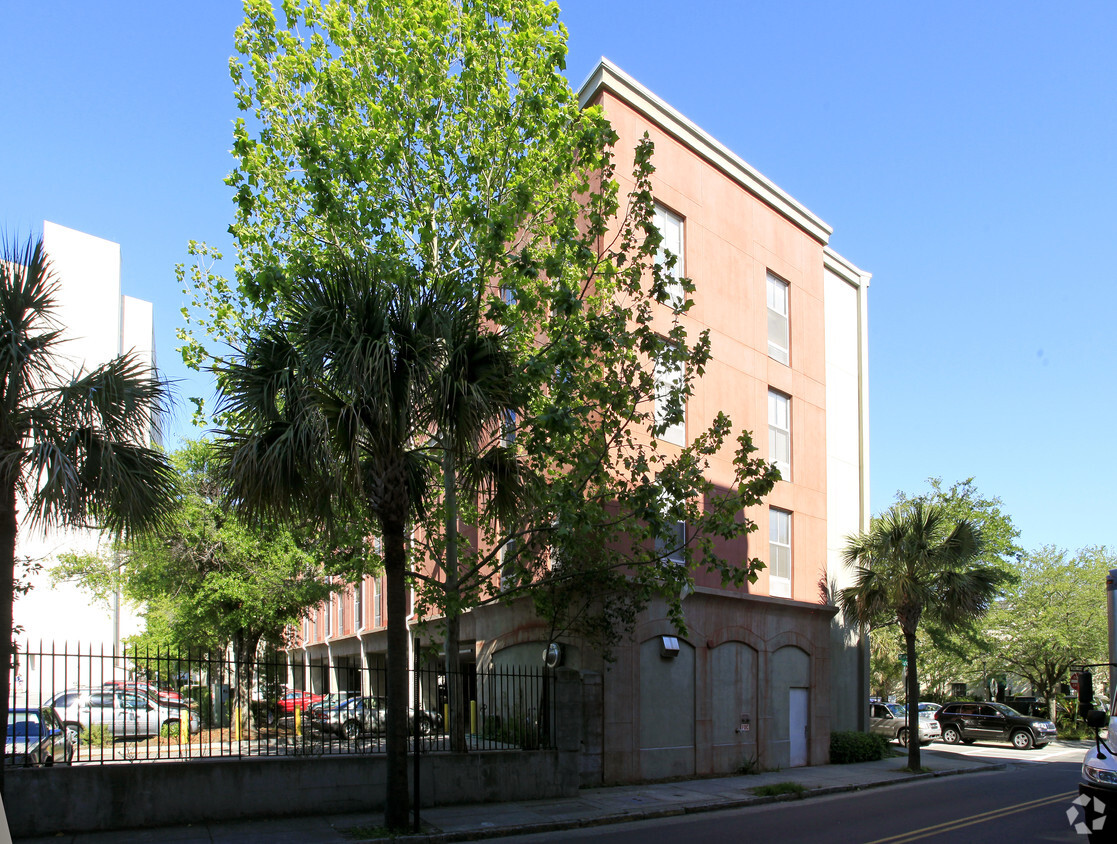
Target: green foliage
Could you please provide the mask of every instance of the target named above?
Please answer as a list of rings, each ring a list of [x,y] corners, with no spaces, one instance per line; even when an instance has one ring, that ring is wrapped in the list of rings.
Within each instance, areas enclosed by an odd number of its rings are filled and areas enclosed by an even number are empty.
[[[1054,697],[1060,683],[1068,682],[1071,665],[1107,662],[1108,644],[1105,586],[1108,570],[1117,567],[1117,557],[1104,546],[1084,548],[1072,555],[1063,550],[1048,546],[1024,555],[1015,568],[1017,579],[985,619],[990,641],[995,643],[995,657],[1002,668],[1027,679],[1038,697]],[[1108,673],[1103,667],[1095,670],[1094,686],[1096,690],[1108,685]]]
[[[882,735],[852,731],[836,731],[831,733],[830,748],[830,764],[846,764],[873,761],[885,758],[891,754],[890,742]]]
[[[1002,568],[979,564],[983,546],[980,532],[968,520],[953,521],[942,508],[919,499],[911,503],[894,505],[886,514],[875,519],[869,531],[848,539],[845,551],[846,563],[855,567],[853,585],[840,591],[840,604],[847,617],[875,627],[895,623],[904,637],[904,654],[908,664],[906,694],[909,734],[918,734],[917,707],[919,687],[917,636],[921,622],[925,620],[948,632],[968,626],[985,613],[999,588],[1011,578]],[[919,769],[919,743],[911,740],[908,747],[909,769]]]
[[[759,796],[779,796],[792,794],[799,795],[807,791],[807,788],[801,784],[790,781],[759,786],[750,789],[753,793]]]
[[[177,722],[165,723],[160,727],[159,736],[165,738],[176,738],[180,735],[181,729],[181,724]]]
[[[100,747],[113,745],[114,737],[111,728],[99,725],[93,725],[88,727],[83,727],[79,732],[79,742],[83,744]]]

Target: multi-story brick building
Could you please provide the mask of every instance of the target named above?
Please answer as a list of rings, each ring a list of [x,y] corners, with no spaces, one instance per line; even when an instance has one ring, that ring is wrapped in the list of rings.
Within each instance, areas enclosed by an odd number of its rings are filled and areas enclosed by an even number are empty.
[[[615,781],[734,771],[750,760],[766,768],[827,762],[830,730],[864,727],[867,692],[867,642],[856,629],[844,625],[827,596],[847,581],[840,554],[846,536],[868,527],[868,461],[866,293],[870,277],[829,249],[830,227],[732,152],[604,59],[580,90],[582,104],[601,104],[619,135],[617,173],[630,172],[632,151],[646,131],[655,144],[653,187],[666,247],[679,256],[679,270],[695,282],[694,306],[682,317],[691,336],[707,328],[712,338],[712,359],[686,406],[686,423],[662,437],[681,443],[721,411],[749,430],[784,476],[762,506],[749,514],[760,529],[750,536],[747,554],[767,561],[756,585],[727,590],[715,578],[699,575],[695,589],[684,601],[688,635],[680,638],[661,609],[650,608],[608,665],[573,641],[566,648],[566,665],[583,670],[587,717],[583,769],[587,781]],[[321,690],[358,689],[385,658],[382,580],[369,577],[360,587],[336,596],[303,624],[290,655],[292,683]],[[474,664],[539,664],[547,634],[524,603],[471,612],[463,621],[463,659]],[[728,458],[712,465],[713,480],[733,478]]]

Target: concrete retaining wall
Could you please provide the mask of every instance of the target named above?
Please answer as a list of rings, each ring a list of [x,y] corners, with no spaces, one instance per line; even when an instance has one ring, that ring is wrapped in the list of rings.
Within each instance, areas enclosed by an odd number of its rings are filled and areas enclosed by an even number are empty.
[[[16,837],[72,832],[155,827],[222,820],[379,810],[384,806],[386,763],[384,757],[340,757],[205,760],[168,763],[62,767],[47,769],[8,769],[5,773],[5,807],[11,834]],[[576,794],[579,786],[577,754],[566,750],[482,752],[462,755],[436,754],[422,757],[420,793],[422,806],[551,798]]]

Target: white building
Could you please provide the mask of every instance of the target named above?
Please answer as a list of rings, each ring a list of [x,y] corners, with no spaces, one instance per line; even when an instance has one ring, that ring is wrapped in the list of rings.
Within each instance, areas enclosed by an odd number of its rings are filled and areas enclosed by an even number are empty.
[[[118,608],[96,600],[74,584],[52,585],[49,572],[61,552],[112,554],[112,544],[92,530],[40,530],[30,527],[21,513],[16,559],[28,558],[42,567],[31,579],[32,590],[18,597],[13,608],[19,646],[18,666],[13,689],[20,706],[25,696],[30,704],[50,691],[51,678],[40,677],[38,659],[24,655],[30,649],[74,653],[80,642],[82,652],[112,652],[115,642],[143,629],[136,609],[121,601]],[[52,262],[58,286],[55,319],[64,329],[66,341],[59,347],[70,373],[100,365],[123,353],[134,352],[153,367],[155,362],[152,303],[121,295],[121,261],[119,244],[44,221],[43,243]],[[88,677],[88,662],[80,666],[72,660],[55,660],[59,687],[100,680],[100,665],[95,666],[96,677]]]

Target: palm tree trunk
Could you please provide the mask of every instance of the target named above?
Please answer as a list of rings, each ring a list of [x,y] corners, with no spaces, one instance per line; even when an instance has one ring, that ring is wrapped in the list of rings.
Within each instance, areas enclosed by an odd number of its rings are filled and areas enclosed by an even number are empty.
[[[452,752],[466,753],[464,698],[460,656],[460,613],[458,601],[459,583],[458,553],[456,465],[453,453],[447,449],[443,460],[445,507],[445,590],[448,598],[447,605],[445,657],[448,696],[450,745]]]
[[[919,687],[916,656],[916,634],[905,631],[904,636],[907,661],[907,672],[906,693],[908,744],[908,768],[913,772],[918,772],[921,768],[919,732]]]
[[[406,831],[409,812],[409,800],[407,758],[407,704],[408,690],[407,653],[408,649],[405,520],[384,518],[382,522],[384,546],[384,563],[386,582],[387,636],[387,706],[386,745],[387,775],[385,824],[391,831]]]
[[[15,553],[17,535],[16,496],[14,484],[8,483],[0,491],[0,721],[6,734],[9,715],[10,681],[10,667],[12,663],[12,651]],[[0,763],[0,795],[4,794],[4,765]]]

